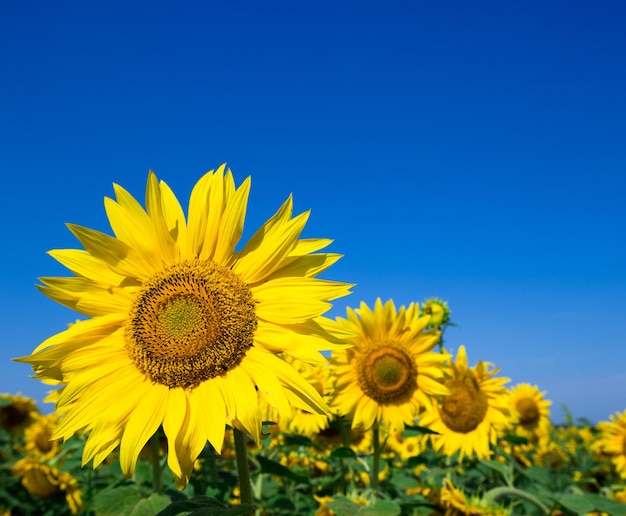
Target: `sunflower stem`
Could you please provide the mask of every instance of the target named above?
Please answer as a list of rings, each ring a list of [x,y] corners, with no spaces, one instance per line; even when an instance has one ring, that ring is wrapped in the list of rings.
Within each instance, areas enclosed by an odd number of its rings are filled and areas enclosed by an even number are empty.
[[[370,480],[373,496],[375,498],[377,498],[379,485],[378,479],[378,475],[380,467],[380,452],[379,423],[375,422],[372,428],[373,438],[373,461],[372,468],[370,476]]]
[[[237,467],[240,491],[240,500],[241,504],[252,505],[252,493],[250,476],[248,464],[246,440],[245,434],[236,428],[233,428],[234,441]]]
[[[526,492],[513,487],[497,487],[486,492],[485,497],[494,501],[503,496],[510,496],[519,498],[529,502],[539,508],[543,515],[550,515],[550,509],[534,496]]]
[[[207,458],[208,469],[209,469],[210,480],[212,484],[217,484],[218,480],[217,465],[217,459],[216,454],[213,448],[211,448],[212,453],[211,456]]]
[[[153,490],[154,493],[159,493],[161,490],[161,478],[160,455],[160,448],[159,437],[158,432],[152,436],[151,440],[152,462],[153,480],[152,478]]]

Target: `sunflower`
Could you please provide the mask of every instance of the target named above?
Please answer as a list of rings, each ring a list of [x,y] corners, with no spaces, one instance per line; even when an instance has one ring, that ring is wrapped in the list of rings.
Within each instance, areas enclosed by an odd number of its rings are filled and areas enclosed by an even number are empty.
[[[444,454],[451,456],[458,451],[461,461],[464,455],[475,455],[480,458],[487,458],[491,455],[490,444],[496,444],[497,432],[508,424],[508,390],[502,385],[510,380],[506,378],[494,378],[499,369],[489,370],[490,364],[486,364],[481,361],[473,368],[468,368],[467,356],[464,346],[460,346],[455,362],[451,365],[451,377],[445,383],[451,394],[442,398],[440,403],[431,405],[420,419],[420,424],[438,433],[429,436],[436,451],[443,449]]]
[[[13,395],[5,393],[0,395],[0,427],[7,430],[14,435],[19,434],[35,420],[39,413],[38,407],[33,399],[17,394]]]
[[[615,467],[617,472],[621,477],[626,479],[626,411],[622,411],[610,416],[611,421],[604,421],[597,424],[597,429],[601,432],[596,444],[598,449],[609,456]]]
[[[82,462],[92,461],[95,468],[119,445],[121,469],[127,477],[133,474],[137,457],[147,440],[162,426],[168,441],[168,464],[180,489],[187,484],[195,459],[208,441],[218,451],[222,448],[226,423],[248,433],[259,443],[261,427],[257,388],[264,391],[273,404],[286,411],[291,404],[321,414],[328,410],[319,393],[279,356],[281,352],[310,363],[326,363],[320,350],[330,350],[336,338],[325,328],[330,321],[321,316],[331,307],[329,301],[348,294],[350,285],[314,277],[336,262],[340,255],[316,252],[332,243],[329,239],[299,239],[310,213],[306,212],[293,217],[291,196],[240,250],[235,251],[242,234],[250,185],[249,177],[237,188],[231,172],[223,166],[204,175],[192,189],[187,217],[171,189],[150,171],[147,182],[146,209],[122,187],[114,184],[115,199],[105,197],[105,208],[114,236],[76,225],[67,225],[85,249],[54,250],[49,253],[76,276],[41,278],[40,290],[49,297],[89,317],[42,342],[31,355],[17,360],[32,364],[38,378],[62,382],[55,407],[63,417],[53,437],[66,439],[82,428],[89,433]]]
[[[59,440],[53,440],[52,437],[55,427],[58,422],[58,417],[56,413],[44,415],[38,415],[34,421],[24,432],[24,447],[27,453],[33,456],[51,459],[58,455],[61,451]]]
[[[78,514],[82,508],[82,493],[77,479],[68,473],[42,462],[37,457],[26,456],[15,463],[11,469],[11,474],[16,477],[20,477],[23,487],[32,495],[38,498],[47,499],[59,496],[63,496],[72,514]]]
[[[546,432],[551,427],[550,416],[550,409],[551,401],[545,399],[545,392],[540,392],[537,386],[533,386],[526,383],[522,383],[517,385],[511,389],[510,404],[512,409],[511,414],[514,420],[514,427],[517,432],[523,435],[531,437],[535,437]]]
[[[482,498],[477,496],[473,496],[468,499],[466,495],[460,490],[455,487],[450,480],[446,478],[443,486],[440,492],[440,504],[446,509],[445,516],[505,516],[513,514],[511,510],[500,505],[497,505],[486,498]]]
[[[347,340],[353,347],[332,351],[331,362],[335,368],[336,380],[332,405],[340,414],[352,417],[352,428],[361,427],[366,430],[381,422],[390,428],[401,432],[406,424],[412,424],[421,407],[429,404],[431,396],[448,394],[448,389],[442,385],[443,371],[442,366],[448,356],[431,351],[438,341],[440,333],[434,330],[426,331],[430,321],[430,316],[419,317],[419,305],[412,303],[406,308],[402,305],[397,312],[393,301],[389,300],[384,305],[378,298],[372,311],[363,301],[358,309],[347,308],[347,319],[339,317],[335,321],[338,328],[357,335]]]

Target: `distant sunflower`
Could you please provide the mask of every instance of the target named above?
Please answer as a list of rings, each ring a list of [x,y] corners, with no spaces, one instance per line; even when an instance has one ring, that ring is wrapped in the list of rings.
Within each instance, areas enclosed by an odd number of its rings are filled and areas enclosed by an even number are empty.
[[[494,503],[486,498],[475,496],[469,498],[460,490],[455,487],[450,480],[446,478],[440,493],[440,503],[446,511],[444,516],[507,516],[512,514],[511,509],[505,507]]]
[[[536,436],[543,433],[551,426],[550,417],[550,409],[551,401],[545,399],[545,392],[540,392],[537,386],[533,386],[526,383],[522,383],[517,385],[511,389],[510,399],[510,403],[515,424],[515,428],[519,433],[530,436]]]
[[[597,443],[597,448],[602,452],[608,455],[613,463],[617,472],[622,478],[626,478],[626,411],[609,416],[611,421],[605,421],[598,423],[597,428],[600,432]]]
[[[314,277],[338,260],[339,255],[315,252],[332,243],[327,239],[298,239],[308,218],[308,212],[293,217],[291,196],[240,250],[236,251],[243,229],[251,178],[236,187],[231,172],[223,166],[204,175],[192,189],[187,218],[171,189],[150,171],[147,182],[146,209],[122,187],[114,185],[116,200],[105,198],[105,209],[115,237],[73,224],[68,226],[86,250],[56,250],[49,253],[77,276],[41,279],[40,290],[54,300],[90,317],[47,339],[29,356],[17,359],[32,364],[39,378],[62,381],[56,409],[63,417],[54,436],[66,439],[81,429],[89,431],[82,462],[93,460],[95,468],[119,445],[122,472],[131,476],[143,445],[162,426],[168,440],[168,464],[180,489],[187,484],[194,462],[208,440],[218,452],[222,448],[226,423],[248,432],[259,442],[261,421],[256,388],[264,390],[275,405],[287,410],[291,404],[322,414],[328,410],[320,394],[277,354],[282,352],[311,363],[327,362],[319,350],[331,349],[334,337],[324,329],[329,301],[348,294],[350,285]]]
[[[39,414],[38,407],[33,399],[17,394],[13,395],[5,393],[0,395],[0,428],[6,429],[11,433],[15,435],[20,433],[34,421]]]
[[[489,371],[489,365],[481,361],[473,368],[468,368],[467,356],[464,346],[460,346],[455,362],[451,365],[451,377],[444,383],[450,392],[449,396],[443,397],[440,402],[429,407],[421,418],[419,424],[438,433],[430,436],[434,448],[449,456],[459,451],[461,461],[464,455],[475,455],[480,458],[488,458],[491,454],[490,445],[497,441],[497,430],[508,424],[508,391],[503,385],[509,379],[493,377],[499,370]]]
[[[21,478],[21,482],[24,488],[32,495],[38,498],[47,499],[63,496],[72,514],[78,514],[82,508],[82,493],[77,479],[70,474],[62,471],[41,461],[37,457],[26,456],[15,463],[11,468],[11,474],[16,477]]]
[[[41,457],[51,459],[58,455],[61,451],[59,440],[53,440],[52,437],[55,427],[58,423],[58,417],[56,413],[44,415],[38,415],[34,421],[24,432],[24,447],[27,453],[35,457]]]
[[[406,309],[403,305],[397,312],[393,301],[389,300],[384,305],[378,298],[372,311],[363,301],[358,309],[347,308],[347,319],[337,317],[336,322],[338,328],[357,335],[346,340],[354,347],[332,351],[331,362],[335,367],[336,381],[332,404],[339,414],[352,417],[352,428],[361,427],[366,430],[376,423],[383,423],[391,429],[402,431],[405,425],[413,423],[421,407],[429,404],[432,396],[448,394],[448,390],[441,382],[443,378],[443,363],[447,360],[447,355],[431,351],[438,341],[440,333],[434,330],[428,331],[430,316],[419,316],[419,307],[412,302]]]

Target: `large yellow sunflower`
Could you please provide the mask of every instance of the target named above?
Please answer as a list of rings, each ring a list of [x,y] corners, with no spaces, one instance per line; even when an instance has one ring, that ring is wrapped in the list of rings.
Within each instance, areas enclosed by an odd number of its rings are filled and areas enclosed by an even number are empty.
[[[531,437],[537,437],[541,434],[543,434],[551,427],[550,414],[550,409],[551,401],[545,399],[545,392],[540,392],[537,386],[533,386],[527,383],[523,383],[517,385],[511,389],[510,400],[510,406],[513,409],[511,415],[514,421],[514,427],[517,432],[523,435]]]
[[[273,404],[287,411],[291,404],[322,414],[328,411],[319,393],[277,354],[282,352],[309,363],[326,363],[319,350],[331,350],[334,338],[325,328],[328,320],[321,316],[331,307],[329,301],[348,294],[350,285],[314,277],[338,260],[338,254],[316,253],[331,243],[329,239],[298,239],[310,214],[306,212],[293,217],[291,196],[240,250],[235,250],[242,234],[250,185],[249,177],[237,188],[230,171],[223,166],[204,175],[192,189],[187,218],[171,189],[150,171],[147,182],[146,209],[122,187],[114,184],[115,199],[105,198],[105,208],[115,237],[77,225],[68,225],[85,250],[56,250],[49,253],[76,275],[72,277],[42,278],[40,288],[48,297],[90,317],[47,339],[29,356],[17,359],[32,364],[38,378],[62,381],[56,409],[63,417],[53,437],[66,439],[81,429],[89,431],[82,462],[93,460],[94,468],[119,445],[122,472],[131,476],[143,445],[162,426],[168,441],[168,464],[181,488],[187,484],[195,460],[208,440],[218,452],[222,448],[226,423],[250,433],[258,442],[262,423],[256,389],[263,391]]]
[[[430,436],[432,444],[437,451],[443,449],[444,454],[451,456],[458,451],[461,461],[464,455],[475,455],[480,458],[487,458],[491,455],[490,444],[496,444],[497,432],[509,424],[508,415],[508,390],[502,385],[510,379],[493,377],[499,370],[489,371],[489,365],[481,361],[473,368],[468,367],[466,351],[464,346],[460,346],[455,362],[451,366],[451,377],[444,382],[450,391],[450,395],[443,397],[440,402],[429,406],[420,420],[420,424],[438,433]]]
[[[596,445],[597,449],[611,457],[611,460],[615,466],[617,472],[621,477],[626,479],[626,410],[610,416],[611,421],[605,421],[598,423],[597,428],[600,432]]]
[[[397,312],[393,301],[389,300],[383,305],[379,297],[376,301],[373,312],[363,301],[358,309],[347,308],[347,319],[337,317],[336,324],[339,329],[357,334],[347,340],[353,347],[333,351],[330,362],[335,366],[336,381],[332,404],[339,414],[352,417],[352,428],[361,427],[366,430],[376,423],[382,423],[390,428],[401,432],[406,424],[412,424],[421,407],[430,403],[431,396],[448,394],[448,390],[441,382],[443,375],[442,366],[448,355],[431,351],[440,337],[440,332],[427,329],[430,321],[430,316],[419,316],[419,306],[413,302],[406,308],[402,305]]]

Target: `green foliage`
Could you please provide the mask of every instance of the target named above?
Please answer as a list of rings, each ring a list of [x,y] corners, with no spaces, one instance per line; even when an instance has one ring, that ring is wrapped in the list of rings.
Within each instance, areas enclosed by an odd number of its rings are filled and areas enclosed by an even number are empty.
[[[512,435],[502,436],[490,461],[444,456],[427,445],[410,457],[400,453],[402,439],[428,439],[428,432],[418,426],[407,428],[399,442],[387,435],[381,442],[380,480],[374,492],[370,483],[372,448],[364,441],[324,441],[323,437],[273,433],[259,448],[248,442],[253,505],[240,504],[237,472],[230,440],[221,456],[208,447],[202,452],[189,484],[183,491],[177,491],[163,453],[158,464],[152,466],[150,453],[141,453],[132,479],[124,478],[115,454],[94,470],[89,465],[81,467],[84,438],[69,439],[55,457],[45,459],[46,464],[72,475],[78,483],[82,497],[81,516],[170,516],[231,515],[254,514],[264,516],[314,515],[322,506],[324,513],[345,516],[433,516],[446,513],[439,496],[446,480],[473,502],[501,506],[504,514],[549,514],[556,511],[568,516],[591,513],[626,516],[626,505],[612,498],[619,493],[626,494],[626,484],[616,473],[609,459],[593,452],[589,442],[596,434],[593,428],[573,425],[554,429],[542,443]],[[63,491],[49,498],[40,498],[27,490],[12,467],[26,455],[22,438],[0,429],[0,508],[11,510],[11,515],[34,514],[45,516],[71,515],[71,510]],[[157,473],[160,478],[160,489],[154,493],[153,477]],[[339,435],[350,436],[345,427]]]

